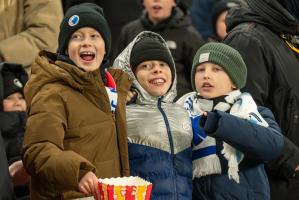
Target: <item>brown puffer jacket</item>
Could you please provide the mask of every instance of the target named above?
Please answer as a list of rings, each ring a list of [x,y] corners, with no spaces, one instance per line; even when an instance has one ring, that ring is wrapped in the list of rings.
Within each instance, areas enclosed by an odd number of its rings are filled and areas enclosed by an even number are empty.
[[[67,199],[84,196],[78,189],[78,182],[86,172],[92,171],[100,178],[124,176],[129,175],[127,140],[127,129],[125,113],[126,96],[131,84],[129,78],[124,72],[114,69],[108,69],[116,82],[117,86],[118,101],[115,116],[111,113],[110,102],[100,75],[99,71],[89,72],[85,72],[76,66],[60,61],[56,60],[56,55],[48,52],[41,52],[35,63],[32,67],[32,75],[25,88],[25,96],[28,107],[28,113],[29,115],[23,145],[23,159],[25,167],[32,176],[31,191],[31,199]]]

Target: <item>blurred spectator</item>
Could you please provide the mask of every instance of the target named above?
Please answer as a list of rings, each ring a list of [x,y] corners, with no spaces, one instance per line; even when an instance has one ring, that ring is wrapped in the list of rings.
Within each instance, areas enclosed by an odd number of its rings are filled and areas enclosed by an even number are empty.
[[[225,37],[227,34],[226,28],[225,19],[228,13],[229,9],[239,5],[240,4],[240,0],[220,0],[216,2],[215,2],[212,8],[212,20],[213,36],[211,36],[208,40],[222,41]]]
[[[165,39],[175,61],[177,72],[177,91],[178,95],[176,99],[188,92],[192,91],[190,76],[193,58],[198,48],[204,44],[204,42],[200,35],[192,25],[189,16],[185,15],[183,11],[178,7],[175,0],[144,0],[141,1],[144,8],[144,12],[140,18],[133,21],[123,27],[121,32],[118,50],[119,53],[131,42],[136,35],[142,31],[147,30],[155,32],[161,35]]]
[[[28,73],[30,73],[30,66],[33,62],[39,51],[44,49],[54,51],[57,49],[57,40],[59,28],[59,23],[63,16],[61,2],[56,0],[0,0],[0,62],[9,62],[22,64]]]
[[[283,151],[277,160],[268,164],[268,176],[270,184],[271,196],[271,200],[279,200],[283,199],[294,200],[299,200],[299,123],[298,119],[299,113],[299,88],[298,84],[299,72],[299,0],[269,0],[265,1],[257,0],[246,0],[244,4],[241,8],[236,7],[230,10],[226,19],[228,34],[223,41],[238,50],[241,54],[247,66],[248,72],[247,84],[243,90],[250,92],[258,104],[269,107],[273,112],[285,136],[285,143]]]
[[[14,191],[16,199],[29,199],[29,182],[30,178],[24,169],[23,164],[21,158],[21,148],[23,140],[25,130],[26,116],[26,103],[23,94],[23,88],[28,78],[27,74],[21,65],[17,64],[3,63],[0,65],[1,83],[2,81],[1,88],[3,92],[3,99],[1,98],[0,124],[0,128],[4,143],[4,147],[6,152],[6,157],[9,165],[8,169],[13,182],[14,187]]]

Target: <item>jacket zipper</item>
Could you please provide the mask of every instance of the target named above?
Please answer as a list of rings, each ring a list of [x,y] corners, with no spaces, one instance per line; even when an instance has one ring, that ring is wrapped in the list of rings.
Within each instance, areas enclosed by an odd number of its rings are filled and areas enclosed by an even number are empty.
[[[166,127],[169,140],[171,150],[172,164],[173,173],[174,177],[176,177],[175,167],[175,163],[174,148],[173,140],[171,132],[169,123],[166,115],[163,109],[162,108],[161,103],[162,105],[162,100],[160,97],[158,100],[158,104],[157,106],[163,117]],[[175,178],[172,179],[173,180],[174,190],[174,194],[175,198],[173,199],[177,199],[177,190]]]

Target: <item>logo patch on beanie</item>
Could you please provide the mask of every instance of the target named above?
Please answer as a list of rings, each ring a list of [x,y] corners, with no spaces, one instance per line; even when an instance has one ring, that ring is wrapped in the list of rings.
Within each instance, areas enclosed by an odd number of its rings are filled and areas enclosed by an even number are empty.
[[[78,15],[74,15],[70,17],[68,22],[69,26],[76,26],[79,22],[79,16]]]
[[[13,81],[14,85],[17,87],[22,88],[23,86],[23,85],[20,81],[19,79],[15,78]]]
[[[209,57],[210,53],[202,53],[201,55],[200,53],[199,59],[199,63],[201,63],[209,61]]]

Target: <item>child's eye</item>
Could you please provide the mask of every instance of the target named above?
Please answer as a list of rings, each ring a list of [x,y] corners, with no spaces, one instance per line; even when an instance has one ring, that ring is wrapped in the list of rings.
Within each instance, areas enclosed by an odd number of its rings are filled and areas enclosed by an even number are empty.
[[[161,62],[159,63],[160,67],[165,67],[169,65],[164,62]]]
[[[150,70],[152,67],[152,65],[147,63],[148,64],[143,64],[141,67],[144,69]]]
[[[222,69],[217,67],[214,67],[213,70],[215,72],[222,71]]]
[[[80,39],[81,37],[81,35],[77,34],[73,34],[75,35],[72,35],[71,39]]]
[[[99,34],[92,34],[91,37],[94,38],[98,38],[99,36]]]
[[[19,96],[18,99],[20,100],[24,100],[24,97],[23,96]]]
[[[196,72],[204,72],[205,70],[205,68],[198,68],[197,67]]]
[[[9,96],[4,99],[6,100],[10,100],[14,99],[10,96]]]

